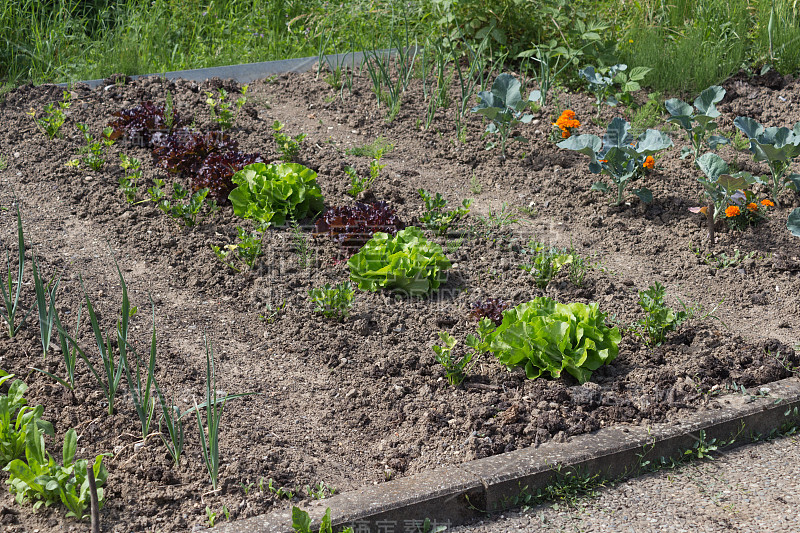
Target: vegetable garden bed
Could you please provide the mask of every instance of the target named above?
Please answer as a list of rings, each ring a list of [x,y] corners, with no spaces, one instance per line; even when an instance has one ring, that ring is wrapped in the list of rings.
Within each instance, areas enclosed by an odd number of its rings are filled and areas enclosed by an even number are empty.
[[[619,206],[591,186],[596,180],[582,154],[556,147],[561,135],[551,124],[567,108],[582,125],[571,133],[603,135],[613,116],[632,118],[632,110],[602,107],[598,127],[591,95],[564,92],[513,130],[528,139],[486,151],[481,116],[466,113],[465,143],[457,139],[455,109],[437,110],[427,130],[422,82],[413,78],[393,121],[376,101],[366,75],[354,77],[352,91],[336,90],[310,72],[250,84],[243,107],[237,110],[240,87],[228,82],[167,82],[151,78],[97,88],[73,87],[61,138],[49,140],[27,113],[63,99],[60,87],[22,87],[6,95],[1,110],[0,154],[7,162],[0,174],[0,233],[16,278],[17,204],[22,216],[27,263],[17,324],[36,297],[30,269],[32,256],[44,281],[60,277],[56,305],[64,329],[74,333],[79,308],[84,319],[75,339],[95,367],[102,368],[85,303],[90,298],[101,330],[113,332],[120,315],[123,275],[132,308],[127,349],[148,364],[154,313],[157,354],[154,374],[167,402],[174,400],[182,413],[206,400],[207,339],[216,360],[216,394],[256,393],[227,402],[220,424],[218,489],[214,491],[206,470],[195,413],[184,416],[186,447],[178,468],[157,433],[168,434],[157,403],[150,436],[144,441],[127,377],[122,377],[114,411],[83,360],[77,360],[74,394],[32,366],[67,379],[57,333],[44,361],[36,308],[15,336],[0,338],[0,367],[29,385],[24,397],[54,425],[55,438],[45,437],[47,449],[57,459],[69,428],[77,432],[77,457],[91,461],[100,453],[108,470],[101,520],[106,531],[176,531],[262,513],[297,500],[355,488],[424,470],[588,432],[610,425],[676,420],[689,410],[717,408],[730,392],[791,376],[800,362],[794,348],[800,337],[800,240],[787,231],[787,216],[800,202],[795,191],[783,191],[762,222],[739,232],[718,222],[714,247],[709,245],[706,218],[689,210],[705,203],[693,158],[679,159],[686,135],[656,113],[656,124],[675,145],[659,153],[640,183],[653,193],[650,204],[628,192]],[[187,203],[170,197],[176,182],[191,192],[190,175],[206,176],[205,187],[220,174],[194,167],[174,151],[154,161],[146,134],[138,147],[121,137],[109,148],[96,144],[100,170],[90,170],[78,122],[97,140],[116,112],[150,101],[162,107],[170,91],[178,117],[205,134],[217,130],[205,93],[211,90],[218,118],[225,101],[232,103],[232,127],[208,143],[236,143],[246,162],[274,163],[282,156],[273,134],[281,122],[282,144],[300,143],[294,162],[314,171],[325,208],[355,204],[348,191],[360,181],[369,188],[357,195],[371,213],[388,210],[375,225],[392,233],[410,225],[423,229],[421,237],[441,247],[447,262],[430,259],[442,271],[420,289],[413,276],[399,294],[371,281],[356,289],[350,314],[341,321],[316,313],[308,291],[349,280],[348,258],[370,237],[342,236],[334,215],[314,227],[315,199],[306,201],[307,214],[294,229],[279,220],[259,234],[263,254],[249,256],[230,246],[253,236],[257,222],[239,217],[222,193],[217,214],[208,215],[208,196],[197,217],[159,208],[146,191],[160,179],[172,207]],[[467,352],[466,339],[478,329],[475,306],[496,298],[511,307],[545,296],[562,304],[597,304],[598,326],[622,330],[617,354],[589,375],[567,372],[528,380],[525,367],[508,370],[489,352],[476,354],[459,385],[434,358],[440,331],[452,335],[456,361]],[[794,80],[738,77],[725,82],[718,131],[735,139],[734,118],[746,115],[767,126],[791,126],[800,119],[800,94]],[[5,491],[0,496],[0,525],[4,531],[88,530],[88,523],[65,519],[61,504],[33,511]],[[633,324],[646,318],[639,297],[657,282],[664,286],[666,306],[691,314],[659,343],[650,343]],[[716,151],[729,164],[758,176],[769,170],[735,142]],[[141,179],[126,182],[133,203],[127,201],[119,181],[136,170],[120,168],[120,153],[141,160]],[[440,193],[450,209],[470,210],[448,220],[437,217],[435,193]],[[167,173],[169,156],[187,164],[183,176]],[[541,276],[544,252],[552,252],[552,279]],[[754,188],[759,198],[772,198],[767,185]],[[487,317],[506,305],[495,301],[486,307]],[[404,230],[405,239],[417,239],[419,232]],[[364,144],[381,151],[364,154]]]

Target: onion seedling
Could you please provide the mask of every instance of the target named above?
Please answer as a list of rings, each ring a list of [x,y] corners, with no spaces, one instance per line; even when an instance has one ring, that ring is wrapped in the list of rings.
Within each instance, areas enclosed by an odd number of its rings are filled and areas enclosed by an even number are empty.
[[[58,313],[54,313],[53,318],[55,327],[59,335],[60,344],[62,355],[64,359],[66,371],[66,379],[63,379],[49,372],[33,367],[32,369],[44,374],[58,382],[72,393],[74,400],[75,380],[75,370],[78,354],[78,349],[74,344],[71,349],[69,341],[70,337],[61,323]],[[78,310],[75,332],[72,338],[76,339],[80,328],[81,316],[82,308]]]

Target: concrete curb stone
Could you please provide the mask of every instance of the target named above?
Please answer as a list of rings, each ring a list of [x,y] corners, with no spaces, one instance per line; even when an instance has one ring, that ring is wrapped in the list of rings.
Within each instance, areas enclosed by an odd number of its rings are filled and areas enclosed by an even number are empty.
[[[453,526],[463,524],[488,512],[502,511],[526,487],[531,493],[550,484],[561,469],[577,470],[586,475],[598,475],[612,479],[641,472],[643,461],[654,461],[660,458],[678,457],[700,440],[700,433],[704,432],[706,441],[736,441],[733,445],[770,433],[786,425],[800,422],[800,379],[793,377],[760,387],[749,394],[727,395],[714,400],[720,405],[716,409],[693,413],[678,423],[655,424],[649,427],[619,426],[602,429],[594,433],[578,436],[565,443],[549,442],[541,445],[440,468],[403,478],[341,494],[304,506],[317,523],[329,506],[334,526],[353,526],[355,533],[414,533],[425,517],[435,524]],[[292,533],[291,511],[285,510],[216,526],[215,531],[223,533]]]

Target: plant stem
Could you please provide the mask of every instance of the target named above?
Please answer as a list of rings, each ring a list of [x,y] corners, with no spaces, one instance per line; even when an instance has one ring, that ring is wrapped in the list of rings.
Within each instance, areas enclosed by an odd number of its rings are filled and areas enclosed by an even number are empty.
[[[712,201],[707,207],[707,214],[706,212],[708,226],[709,242],[709,247],[713,248],[715,240],[714,215],[714,205]]]
[[[99,508],[98,494],[93,469],[93,463],[87,463],[87,479],[89,483],[90,504],[91,522],[91,529],[92,533],[100,533]]]

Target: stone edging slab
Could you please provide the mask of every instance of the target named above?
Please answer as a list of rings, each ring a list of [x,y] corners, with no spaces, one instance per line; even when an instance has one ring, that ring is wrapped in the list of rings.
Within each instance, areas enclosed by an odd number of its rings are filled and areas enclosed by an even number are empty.
[[[677,457],[697,442],[702,430],[707,440],[728,441],[735,437],[740,444],[755,436],[768,434],[788,423],[800,423],[800,379],[794,377],[759,387],[752,396],[732,394],[713,399],[722,406],[717,409],[689,414],[684,421],[673,424],[656,424],[647,427],[617,426],[574,437],[567,443],[548,442],[540,445],[441,468],[334,496],[305,506],[316,524],[329,506],[334,527],[353,526],[355,533],[413,533],[426,517],[438,525],[456,526],[480,516],[485,512],[501,511],[525,486],[531,493],[550,484],[557,474],[557,468],[578,470],[583,474],[611,478],[638,473],[643,461],[653,461],[662,457]],[[219,525],[213,530],[221,533],[292,533],[291,511],[285,510]]]

